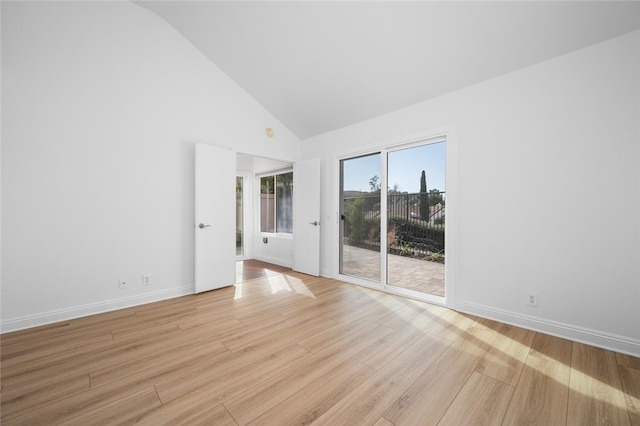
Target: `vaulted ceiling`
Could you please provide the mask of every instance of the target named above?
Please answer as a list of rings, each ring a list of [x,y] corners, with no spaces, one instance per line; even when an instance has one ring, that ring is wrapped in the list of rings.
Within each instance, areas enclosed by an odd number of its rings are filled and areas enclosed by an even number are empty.
[[[538,1],[522,2],[436,2],[281,2],[139,1],[139,5],[153,11],[163,18],[301,139],[327,132],[429,99],[635,30],[640,29],[640,2],[589,1],[547,2]]]

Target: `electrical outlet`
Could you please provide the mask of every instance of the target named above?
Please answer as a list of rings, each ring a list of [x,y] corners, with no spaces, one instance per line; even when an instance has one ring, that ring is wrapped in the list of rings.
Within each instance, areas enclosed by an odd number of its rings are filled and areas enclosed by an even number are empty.
[[[120,278],[119,281],[119,289],[127,289],[129,285],[128,280],[124,278]]]
[[[530,292],[528,295],[527,305],[529,306],[536,307],[538,306],[538,297],[537,293],[533,292]]]
[[[151,284],[151,279],[150,275],[142,275],[142,285],[145,286],[150,286]]]

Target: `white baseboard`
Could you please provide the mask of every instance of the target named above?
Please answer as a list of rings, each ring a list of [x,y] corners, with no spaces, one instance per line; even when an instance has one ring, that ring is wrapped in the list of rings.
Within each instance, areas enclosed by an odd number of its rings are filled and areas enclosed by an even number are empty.
[[[572,325],[501,310],[486,306],[464,302],[457,301],[452,308],[458,311],[528,329],[582,343],[634,356],[640,358],[640,340],[580,327]]]
[[[293,267],[292,261],[283,259],[270,257],[266,256],[254,256],[254,259],[260,261],[277,265],[289,268]]]
[[[190,285],[169,289],[163,290],[111,300],[103,302],[78,306],[74,307],[51,311],[45,313],[26,316],[5,320],[0,323],[0,332],[5,333],[35,327],[86,316],[108,312],[116,310],[188,295],[194,294],[194,286]]]

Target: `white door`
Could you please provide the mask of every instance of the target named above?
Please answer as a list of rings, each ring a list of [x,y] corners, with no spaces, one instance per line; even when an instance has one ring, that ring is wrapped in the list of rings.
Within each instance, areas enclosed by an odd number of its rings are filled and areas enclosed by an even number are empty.
[[[235,247],[235,226],[236,198],[235,192],[236,164],[236,155],[233,151],[202,144],[196,144],[195,151],[195,292],[198,293],[235,284],[235,264],[236,260]]]
[[[293,270],[315,276],[319,276],[320,248],[320,159],[312,159],[294,163],[293,214],[293,229],[294,245]]]

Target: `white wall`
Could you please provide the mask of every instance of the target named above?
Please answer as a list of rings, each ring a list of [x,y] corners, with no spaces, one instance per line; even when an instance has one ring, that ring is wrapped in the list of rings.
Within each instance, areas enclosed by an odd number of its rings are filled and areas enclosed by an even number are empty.
[[[253,245],[254,250],[253,258],[262,261],[291,268],[293,265],[293,236],[273,234],[272,235],[262,234],[258,232],[255,233]],[[264,243],[263,238],[267,238],[267,243]]]
[[[451,260],[456,277],[452,305],[459,309],[640,356],[640,79],[640,32],[636,32],[356,125],[303,141],[302,158],[321,157],[323,178],[322,203],[326,226],[322,230],[322,272],[334,277],[337,245],[336,202],[335,153],[370,149],[412,134],[443,128],[451,130],[456,153],[449,165],[456,180],[458,209],[454,216],[448,211],[447,226],[456,233]],[[538,292],[539,308],[532,308],[525,305],[528,291]]]
[[[2,317],[2,331],[192,292],[194,279],[193,194],[194,143],[203,142],[235,149],[236,151],[293,161],[299,153],[299,140],[165,22],[152,13],[129,2],[2,2]],[[131,289],[118,290],[118,276],[131,278]],[[141,287],[141,274],[151,274],[152,286]],[[266,138],[264,128],[275,128],[275,138]]]

